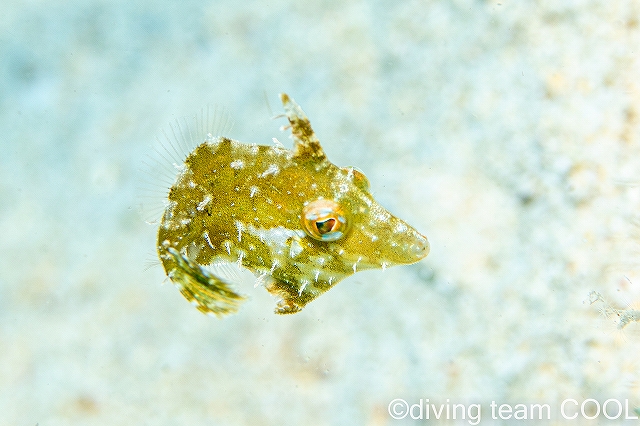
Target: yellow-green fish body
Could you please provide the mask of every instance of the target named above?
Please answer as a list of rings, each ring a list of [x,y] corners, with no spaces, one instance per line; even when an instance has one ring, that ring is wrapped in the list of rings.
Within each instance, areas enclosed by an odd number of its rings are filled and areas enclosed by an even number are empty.
[[[417,262],[429,253],[429,243],[424,236],[377,204],[369,192],[366,176],[355,169],[338,167],[328,161],[304,113],[292,99],[283,93],[281,97],[291,128],[294,142],[293,151],[282,147],[245,144],[222,137],[206,141],[189,154],[168,196],[168,202],[158,233],[157,251],[167,274],[183,294],[203,312],[219,315],[235,312],[243,299],[226,279],[205,267],[221,261],[237,262],[257,275],[268,291],[278,298],[276,313],[285,314],[298,312],[308,303],[346,277],[358,271]]]

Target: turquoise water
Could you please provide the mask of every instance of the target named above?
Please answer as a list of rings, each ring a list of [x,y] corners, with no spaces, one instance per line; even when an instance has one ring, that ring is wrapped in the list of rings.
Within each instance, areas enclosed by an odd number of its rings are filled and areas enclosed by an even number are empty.
[[[390,401],[481,404],[483,424],[491,422],[491,403],[549,403],[553,421],[563,422],[560,406],[567,399],[628,400],[631,407],[640,405],[638,323],[620,329],[587,301],[593,289],[619,308],[638,308],[640,293],[635,220],[639,208],[638,37],[635,3],[572,2],[560,7],[548,2],[473,1],[275,2],[9,2],[0,18],[0,311],[0,424],[257,424],[397,424],[388,410]],[[375,199],[429,237],[432,254],[417,265],[355,274],[294,316],[274,316],[272,296],[248,283],[242,290],[251,298],[235,316],[220,320],[199,314],[168,281],[154,259],[155,229],[139,217],[140,170],[159,130],[178,117],[192,115],[208,104],[224,105],[236,123],[228,136],[241,141],[269,144],[274,136],[290,147],[280,114],[279,92],[287,92],[303,106],[333,163],[357,166],[367,174]]]

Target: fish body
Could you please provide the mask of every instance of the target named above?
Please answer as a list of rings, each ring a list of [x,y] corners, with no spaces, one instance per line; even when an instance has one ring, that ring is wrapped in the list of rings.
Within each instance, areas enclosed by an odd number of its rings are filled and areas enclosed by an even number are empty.
[[[417,262],[429,253],[428,239],[380,206],[370,194],[368,181],[364,174],[351,167],[338,167],[328,160],[304,112],[291,98],[282,93],[281,98],[290,126],[294,143],[292,151],[283,147],[241,143],[224,137],[213,138],[202,143],[189,154],[168,195],[168,202],[158,232],[157,251],[166,273],[180,289],[181,293],[201,311],[219,316],[235,312],[244,298],[227,279],[206,266],[219,262],[236,262],[254,273],[269,292],[277,298],[276,314],[297,313],[308,303],[349,275],[359,271]]]

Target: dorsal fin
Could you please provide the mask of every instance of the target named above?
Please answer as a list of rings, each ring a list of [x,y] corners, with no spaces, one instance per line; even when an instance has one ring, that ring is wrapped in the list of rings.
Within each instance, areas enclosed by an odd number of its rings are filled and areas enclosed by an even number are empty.
[[[310,124],[309,120],[304,112],[296,102],[286,94],[282,93],[280,97],[284,107],[285,112],[291,127],[294,144],[293,148],[295,157],[304,158],[317,162],[322,162],[326,160],[326,156]]]

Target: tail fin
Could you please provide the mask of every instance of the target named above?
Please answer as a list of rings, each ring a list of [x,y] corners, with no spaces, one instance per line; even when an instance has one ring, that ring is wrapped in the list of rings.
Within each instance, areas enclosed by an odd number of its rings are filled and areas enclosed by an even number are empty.
[[[173,283],[177,286],[184,297],[197,307],[197,309],[206,314],[213,314],[220,317],[237,312],[239,306],[245,299],[245,297],[235,292],[227,281],[202,268],[201,266],[189,259],[174,248],[168,248],[168,252],[172,257],[175,262],[175,267],[167,274]]]

